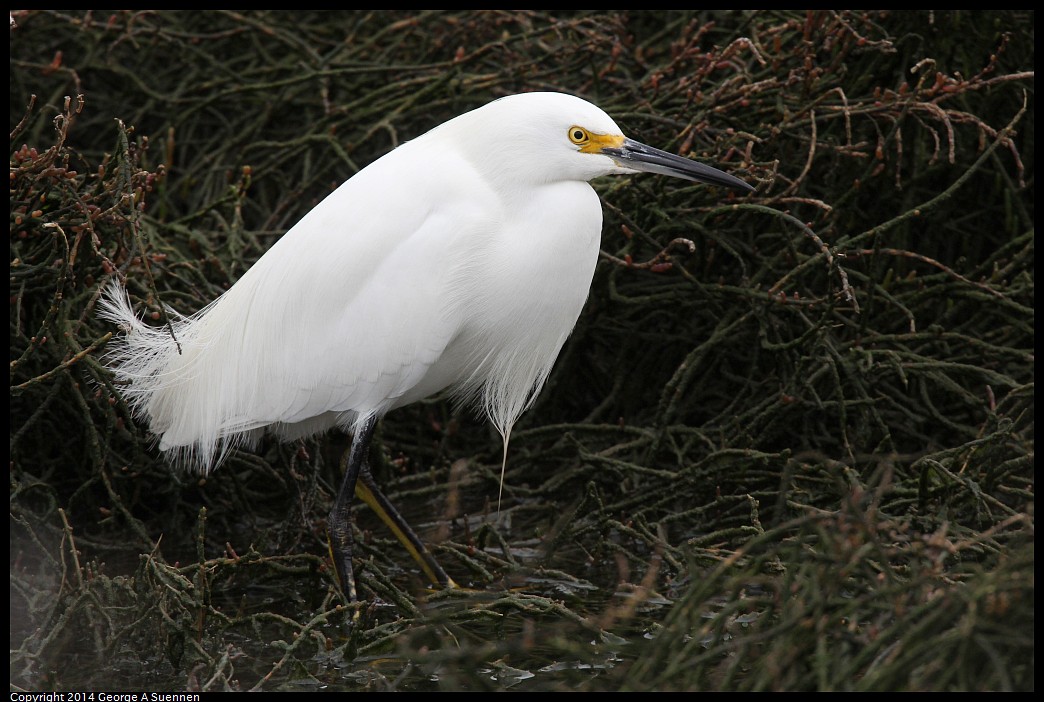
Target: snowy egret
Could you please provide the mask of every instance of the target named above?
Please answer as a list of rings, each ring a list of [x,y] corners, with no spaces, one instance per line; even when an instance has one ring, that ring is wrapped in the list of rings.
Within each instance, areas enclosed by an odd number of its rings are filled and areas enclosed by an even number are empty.
[[[125,289],[114,280],[100,300],[101,315],[125,330],[106,358],[136,414],[144,420],[174,461],[208,473],[236,446],[254,446],[266,430],[286,442],[336,427],[353,433],[343,482],[328,521],[332,557],[345,595],[357,599],[351,559],[350,501],[354,491],[398,519],[382,495],[365,497],[366,487],[376,490],[365,462],[376,421],[389,411],[448,389],[458,401],[482,408],[504,438],[505,457],[512,426],[539,393],[588,296],[599,249],[602,215],[599,199],[588,181],[603,175],[648,172],[752,191],[744,181],[695,161],[662,151],[627,138],[604,111],[577,96],[545,92],[510,95],[461,115],[404,144],[358,172],[302,218],[223,295],[190,318],[171,311],[172,328],[147,326],[137,317]],[[445,584],[450,582],[411,533],[398,535],[430,575]]]

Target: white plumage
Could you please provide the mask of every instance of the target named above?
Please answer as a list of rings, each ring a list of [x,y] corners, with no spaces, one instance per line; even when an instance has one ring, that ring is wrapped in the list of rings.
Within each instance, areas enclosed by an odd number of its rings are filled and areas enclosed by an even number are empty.
[[[611,134],[620,131],[605,114],[579,99],[549,94],[522,120],[510,108],[519,98],[502,100],[460,117],[399,148],[359,172],[317,206],[272,247],[229,291],[191,318],[172,315],[175,341],[165,327],[149,327],[137,319],[122,288],[112,285],[102,303],[103,315],[130,330],[108,359],[130,402],[160,438],[160,448],[207,472],[232,445],[254,443],[265,427],[287,440],[338,426],[349,430],[359,416],[378,415],[453,386],[459,395],[479,400],[505,435],[542,385],[586,298],[598,251],[601,211],[593,190],[582,181],[555,179],[556,159],[540,160],[545,132],[561,117],[546,106],[567,105],[574,121]],[[612,169],[610,160],[596,169],[571,168],[574,179]],[[558,131],[566,148],[566,122]]]
[[[373,499],[376,488],[366,469],[367,450],[376,420],[391,410],[447,389],[462,401],[484,408],[507,444],[513,424],[538,394],[587,297],[598,253],[602,218],[600,204],[588,181],[601,175],[646,171],[749,190],[748,184],[717,170],[626,138],[608,114],[582,99],[558,93],[530,93],[503,98],[444,123],[364,168],[307,214],[249,269],[231,289],[191,318],[169,311],[173,329],[146,326],[135,314],[125,289],[114,280],[100,300],[100,314],[126,331],[108,351],[107,361],[133,408],[159,438],[159,447],[177,461],[207,473],[236,445],[252,446],[266,429],[286,441],[337,427],[354,432],[343,481],[328,520],[331,552],[342,589],[351,601],[358,597],[352,563],[351,494],[358,489]],[[389,518],[426,573],[445,586],[453,583],[387,501],[380,496],[370,504]]]

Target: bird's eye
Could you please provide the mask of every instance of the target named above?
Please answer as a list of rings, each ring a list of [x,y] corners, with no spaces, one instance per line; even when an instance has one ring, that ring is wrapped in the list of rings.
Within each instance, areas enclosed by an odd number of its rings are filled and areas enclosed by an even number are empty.
[[[589,135],[587,131],[580,127],[574,126],[569,128],[569,139],[575,144],[585,144],[589,139]]]

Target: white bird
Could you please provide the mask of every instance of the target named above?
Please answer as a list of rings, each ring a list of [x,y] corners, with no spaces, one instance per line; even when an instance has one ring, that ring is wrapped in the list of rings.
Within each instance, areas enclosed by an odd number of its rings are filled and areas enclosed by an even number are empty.
[[[169,311],[173,328],[147,326],[135,314],[126,290],[115,280],[100,300],[101,315],[127,331],[108,352],[107,361],[128,400],[174,461],[208,473],[236,446],[253,447],[266,430],[286,442],[337,427],[354,434],[343,485],[329,519],[331,550],[342,587],[353,602],[356,596],[351,560],[350,499],[360,473],[373,485],[364,463],[375,422],[387,412],[448,389],[457,400],[483,408],[507,444],[513,424],[538,395],[588,296],[599,251],[602,215],[599,199],[588,181],[600,176],[645,171],[751,191],[747,183],[706,165],[629,140],[605,112],[580,97],[546,92],[507,96],[457,117],[404,144],[358,172],[302,218],[223,295],[190,318]],[[450,583],[440,568],[428,574]],[[410,541],[429,559],[412,533]]]

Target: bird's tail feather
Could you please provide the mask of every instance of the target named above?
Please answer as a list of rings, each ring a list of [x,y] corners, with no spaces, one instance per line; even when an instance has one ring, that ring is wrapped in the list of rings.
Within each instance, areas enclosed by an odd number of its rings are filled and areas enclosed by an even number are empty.
[[[183,349],[198,352],[201,340],[196,338],[198,327],[189,326],[207,311],[204,310],[192,317],[186,317],[167,307],[168,325],[155,327],[147,325],[135,313],[129,296],[123,285],[115,278],[103,289],[98,303],[99,317],[116,325],[123,333],[110,343],[102,360],[112,373],[122,395],[137,417],[145,421],[159,439],[160,447],[176,465],[206,473],[223,459],[234,447],[256,444],[263,430],[243,427],[234,431],[220,430],[199,436],[188,442],[172,441],[167,431],[171,428],[170,412],[162,409],[171,402],[171,397],[192,373],[192,363],[179,362]]]

